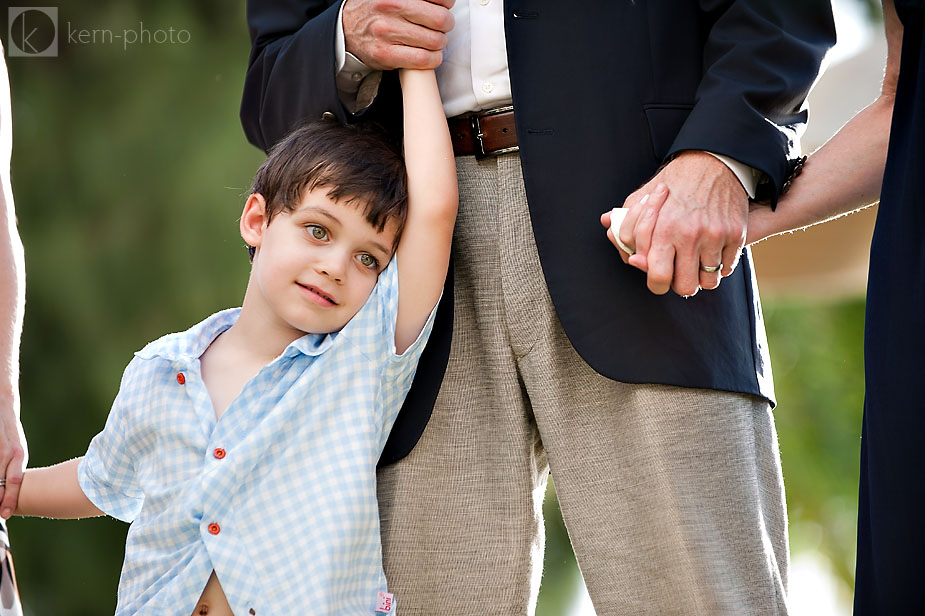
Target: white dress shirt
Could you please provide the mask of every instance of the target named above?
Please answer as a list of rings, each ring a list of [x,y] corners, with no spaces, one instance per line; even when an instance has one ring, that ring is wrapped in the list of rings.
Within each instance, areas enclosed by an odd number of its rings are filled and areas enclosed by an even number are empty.
[[[503,0],[458,0],[450,11],[455,19],[455,26],[448,34],[448,43],[444,50],[442,64],[435,70],[446,116],[451,117],[469,112],[509,105],[512,99],[504,30]],[[372,103],[372,99],[357,101],[357,94],[361,85],[368,76],[377,79],[377,74],[345,49],[342,20],[343,4],[335,39],[335,55],[338,89],[345,104],[355,112]]]

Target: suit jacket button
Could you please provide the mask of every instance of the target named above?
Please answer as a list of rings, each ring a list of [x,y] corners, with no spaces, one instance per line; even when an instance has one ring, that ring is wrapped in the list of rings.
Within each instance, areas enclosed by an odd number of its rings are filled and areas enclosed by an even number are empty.
[[[325,111],[321,116],[322,121],[323,120],[332,120],[336,119],[336,118],[335,114],[329,111]]]

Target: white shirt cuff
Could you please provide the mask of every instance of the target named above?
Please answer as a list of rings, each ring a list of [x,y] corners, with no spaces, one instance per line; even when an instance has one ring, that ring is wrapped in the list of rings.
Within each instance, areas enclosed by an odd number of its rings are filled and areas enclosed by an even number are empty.
[[[343,1],[340,6],[337,19],[337,24],[335,32],[335,73],[341,73],[345,64],[345,38],[342,20],[344,6],[347,2]]]
[[[340,99],[349,110],[355,113],[369,106],[377,93],[381,72],[372,70],[345,48],[345,38],[342,19],[345,1],[340,7],[335,32],[335,67],[336,85]],[[369,75],[374,75],[365,85],[363,96],[358,96],[361,86]]]
[[[742,185],[749,197],[753,199],[755,196],[758,179],[761,173],[753,168],[727,156],[721,155],[711,152],[707,152],[725,164],[736,176]]]

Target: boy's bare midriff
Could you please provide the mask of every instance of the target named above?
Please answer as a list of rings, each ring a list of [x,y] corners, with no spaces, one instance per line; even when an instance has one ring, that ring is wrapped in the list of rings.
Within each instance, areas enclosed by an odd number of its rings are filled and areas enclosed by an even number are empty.
[[[192,616],[208,615],[209,616],[233,616],[232,611],[216,575],[213,571],[191,615]]]

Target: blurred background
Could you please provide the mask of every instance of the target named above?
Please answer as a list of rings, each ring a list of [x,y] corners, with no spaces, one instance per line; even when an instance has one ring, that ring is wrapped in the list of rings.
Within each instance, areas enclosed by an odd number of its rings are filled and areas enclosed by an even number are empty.
[[[56,57],[8,57],[14,116],[13,189],[27,264],[27,308],[22,353],[22,415],[30,446],[30,466],[43,466],[82,454],[105,420],[122,372],[133,352],[166,332],[182,330],[218,309],[240,304],[249,265],[236,225],[246,190],[263,154],[245,141],[237,115],[249,47],[242,0],[104,1],[57,7],[58,45]],[[848,614],[853,583],[857,488],[863,384],[862,343],[867,254],[873,210],[822,227],[766,242],[755,249],[778,395],[777,422],[788,498],[793,566],[791,581],[794,614]],[[10,530],[23,602],[29,616],[94,616],[113,612],[127,526],[110,519],[63,521],[13,519]],[[839,0],[835,3],[840,42],[811,98],[812,124],[804,139],[804,150],[811,151],[878,94],[885,52],[878,1]],[[546,503],[547,547],[544,581],[537,613],[541,616],[593,615],[564,530],[551,481]],[[10,49],[9,3],[0,11],[4,46]]]

